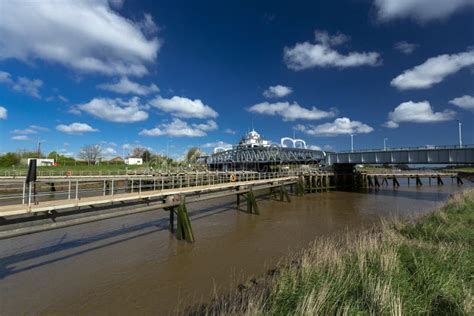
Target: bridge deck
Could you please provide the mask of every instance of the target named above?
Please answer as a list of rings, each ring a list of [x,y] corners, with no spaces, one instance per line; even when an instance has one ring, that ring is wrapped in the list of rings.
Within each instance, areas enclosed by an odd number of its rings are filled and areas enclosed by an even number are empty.
[[[204,193],[214,191],[220,191],[232,189],[243,186],[259,186],[274,183],[286,183],[296,181],[296,176],[283,177],[259,180],[243,181],[227,183],[188,187],[129,193],[125,193],[101,196],[85,197],[78,199],[70,199],[47,201],[41,202],[38,204],[19,204],[0,206],[0,217],[18,215],[32,213],[43,212],[87,206],[91,206],[116,202],[124,202],[138,200],[146,200],[175,195]]]

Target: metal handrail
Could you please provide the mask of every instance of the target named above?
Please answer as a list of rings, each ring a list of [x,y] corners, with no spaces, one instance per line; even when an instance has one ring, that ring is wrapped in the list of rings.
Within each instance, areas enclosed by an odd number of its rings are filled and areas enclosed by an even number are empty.
[[[392,148],[368,149],[362,149],[352,150],[354,151],[349,150],[334,152],[325,152],[330,155],[341,154],[353,153],[370,152],[382,152],[399,151],[422,150],[426,150],[449,149],[469,149],[474,148],[474,145],[461,145],[463,146],[455,145],[451,146],[449,145],[446,145],[442,146],[429,146],[407,147]]]

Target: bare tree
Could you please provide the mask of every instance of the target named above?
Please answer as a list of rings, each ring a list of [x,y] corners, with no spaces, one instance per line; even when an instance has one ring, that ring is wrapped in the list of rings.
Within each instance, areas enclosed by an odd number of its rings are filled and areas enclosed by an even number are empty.
[[[100,157],[101,157],[102,149],[100,145],[94,144],[96,145],[87,145],[81,148],[80,152],[79,153],[79,157],[84,160],[87,161],[88,165],[93,164],[95,164]]]
[[[135,157],[139,158],[142,157],[143,154],[146,150],[146,148],[142,147],[135,147],[132,151],[132,156]]]

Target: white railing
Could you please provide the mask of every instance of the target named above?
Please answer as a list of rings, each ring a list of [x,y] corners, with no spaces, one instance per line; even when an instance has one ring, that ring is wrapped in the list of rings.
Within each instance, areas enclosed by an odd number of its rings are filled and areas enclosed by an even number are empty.
[[[166,174],[151,176],[132,176],[120,178],[98,179],[41,179],[34,183],[26,183],[22,181],[4,181],[0,182],[0,205],[27,204],[28,206],[44,202],[58,200],[78,200],[85,197],[103,196],[127,193],[138,193],[138,197],[143,192],[160,191],[171,189],[208,186],[229,183],[235,183],[258,180],[275,179],[291,176],[296,176],[301,173],[297,171],[287,171],[283,172],[269,172],[265,173],[249,172],[199,172],[180,174]]]

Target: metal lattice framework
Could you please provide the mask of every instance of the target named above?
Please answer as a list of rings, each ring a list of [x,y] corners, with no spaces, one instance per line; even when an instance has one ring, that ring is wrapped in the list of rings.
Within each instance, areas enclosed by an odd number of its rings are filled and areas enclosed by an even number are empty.
[[[324,151],[299,148],[294,148],[274,146],[269,147],[236,147],[232,149],[216,153],[207,158],[207,164],[212,166],[236,164],[270,164],[274,163],[289,164],[301,164],[318,163],[326,158]]]

